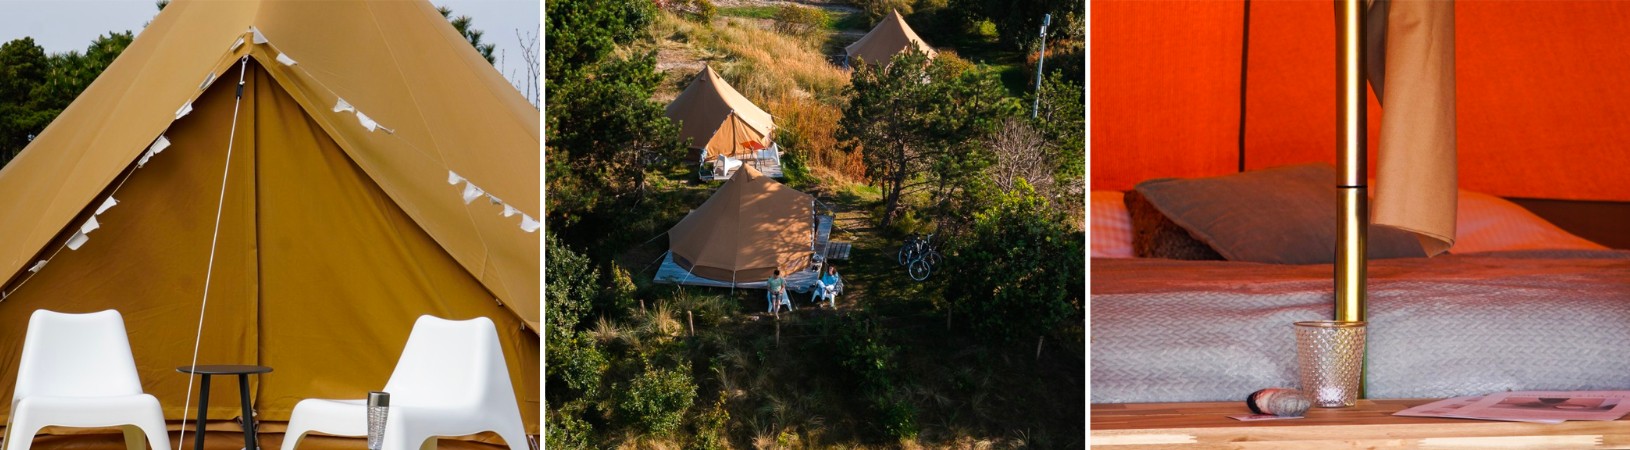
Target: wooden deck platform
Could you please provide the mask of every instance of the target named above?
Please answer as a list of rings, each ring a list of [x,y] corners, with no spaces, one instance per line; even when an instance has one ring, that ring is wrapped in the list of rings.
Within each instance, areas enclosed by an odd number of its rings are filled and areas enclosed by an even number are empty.
[[[695,275],[673,262],[673,255],[669,252],[664,254],[662,262],[653,280],[655,283],[743,289],[766,289],[766,281],[744,282],[733,282],[729,280],[716,280]],[[807,268],[785,276],[787,289],[794,292],[809,292],[813,287],[817,279],[817,267],[813,264]]]
[[[780,152],[777,152],[774,158],[742,158],[742,165],[751,165],[760,172],[765,175],[775,179],[780,179],[784,178],[784,171],[781,163]],[[734,174],[734,169],[722,172],[722,174],[712,170],[712,163],[707,163],[702,166],[704,170],[699,170],[699,176],[703,181],[726,180]]]
[[[816,229],[811,249],[816,257],[806,269],[786,275],[788,289],[794,292],[808,292],[812,290],[819,276],[819,272],[824,266],[823,262],[828,258],[838,260],[846,259],[848,255],[848,243],[831,243],[843,245],[842,258],[830,258],[830,252],[836,246],[829,246],[828,240],[834,217],[827,215],[819,215],[815,217]],[[734,282],[730,280],[716,280],[698,276],[679,266],[673,260],[671,251],[664,254],[660,265],[653,281],[657,283],[732,288],[765,289],[765,281],[747,282]]]

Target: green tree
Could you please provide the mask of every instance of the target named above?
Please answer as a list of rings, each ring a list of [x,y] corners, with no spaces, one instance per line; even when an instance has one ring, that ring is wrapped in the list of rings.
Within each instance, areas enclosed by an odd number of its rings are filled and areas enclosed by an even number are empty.
[[[583,73],[583,79],[557,85],[552,88],[548,111],[546,167],[548,171],[549,215],[563,225],[571,228],[590,216],[600,219],[590,225],[601,228],[593,234],[608,235],[602,225],[629,213],[640,203],[646,191],[648,171],[668,169],[684,155],[685,147],[679,140],[677,126],[665,116],[662,105],[651,100],[654,91],[663,78],[655,69],[655,57],[652,53],[627,59],[615,58],[595,65]]]
[[[1062,323],[1080,318],[1085,277],[1081,260],[1084,244],[1083,235],[1070,231],[1063,222],[1063,214],[1034,192],[1027,182],[1019,181],[1015,189],[1001,194],[996,204],[975,216],[972,238],[960,241],[952,256],[958,263],[948,267],[946,294],[953,310],[966,319],[980,336],[1003,341],[1012,341],[1049,332]]]
[[[585,68],[602,60],[619,44],[627,44],[643,36],[646,28],[655,21],[657,10],[654,2],[647,0],[553,0],[546,3],[546,25],[545,78],[547,87],[553,91],[556,83],[570,80]]]
[[[129,31],[100,34],[87,48],[83,54],[76,51],[55,54],[50,57],[50,70],[37,94],[43,102],[64,109],[96,80],[133,41],[134,33]]]
[[[0,168],[5,165],[26,147],[32,136],[39,134],[59,112],[61,107],[44,103],[36,96],[50,68],[50,62],[43,49],[27,36],[0,45]]]
[[[466,15],[452,16],[452,8],[441,6],[436,9],[443,17],[449,20],[451,25],[475,48],[480,55],[491,64],[495,63],[494,51],[495,44],[482,43],[484,31],[472,27],[473,19]]]
[[[1083,2],[1067,0],[954,0],[954,5],[973,16],[986,18],[995,25],[1002,44],[1015,49],[1034,49],[1040,42],[1038,34],[1045,14],[1052,14],[1053,21],[1048,30],[1049,40],[1066,39],[1080,40],[1081,36],[1075,35],[1084,28],[1071,25],[1084,17]]]
[[[1051,72],[1044,80],[1039,94],[1040,100],[1037,117],[1034,124],[1042,133],[1048,143],[1049,150],[1055,162],[1054,176],[1061,185],[1080,181],[1085,176],[1085,144],[1086,140],[1085,107],[1085,91],[1081,85],[1066,77],[1060,72]]]
[[[851,85],[844,91],[850,99],[839,122],[839,136],[852,151],[860,151],[866,164],[867,176],[881,187],[885,195],[883,225],[890,225],[900,210],[900,200],[905,194],[932,188],[935,203],[945,200],[978,177],[992,159],[989,150],[977,144],[978,138],[989,132],[999,119],[1017,108],[1010,99],[1005,99],[999,82],[984,69],[972,67],[964,61],[947,54],[928,62],[926,55],[912,49],[896,56],[886,65],[862,61],[851,74]]]
[[[892,11],[897,11],[903,15],[910,15],[913,11],[913,6],[916,2],[912,0],[858,0],[854,2],[860,9],[866,13],[871,23],[875,25],[878,22]]]

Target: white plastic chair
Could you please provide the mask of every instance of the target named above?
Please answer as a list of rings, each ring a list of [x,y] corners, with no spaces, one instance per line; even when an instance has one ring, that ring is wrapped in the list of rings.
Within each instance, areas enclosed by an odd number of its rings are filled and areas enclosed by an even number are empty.
[[[417,320],[393,372],[383,390],[392,396],[382,446],[386,450],[435,449],[437,436],[462,436],[488,431],[495,431],[512,450],[528,450],[529,446],[494,323],[485,316],[457,322],[425,315]],[[282,450],[292,450],[308,432],[364,438],[367,433],[365,400],[305,399],[296,404],[285,432]]]
[[[742,160],[721,155],[715,159],[714,168],[714,179],[720,179],[729,178],[742,164]]]
[[[115,309],[85,314],[68,314],[36,309],[30,318],[21,355],[9,423],[5,430],[5,450],[30,450],[35,433],[46,426],[89,427],[119,427],[123,429],[127,447],[132,450],[144,449],[142,433],[154,450],[168,450],[169,442],[161,405],[155,397],[142,391],[122,317]]]

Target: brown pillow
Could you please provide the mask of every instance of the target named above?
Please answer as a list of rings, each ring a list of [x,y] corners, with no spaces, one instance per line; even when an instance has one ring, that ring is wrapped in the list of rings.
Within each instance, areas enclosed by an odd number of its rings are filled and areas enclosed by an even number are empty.
[[[1124,201],[1132,222],[1132,245],[1135,256],[1145,258],[1161,258],[1187,260],[1223,260],[1224,258],[1205,243],[1194,238],[1187,231],[1168,218],[1135,190],[1125,193]]]
[[[1157,179],[1139,183],[1135,189],[1156,209],[1228,260],[1288,264],[1332,263],[1335,255],[1337,219],[1337,174],[1332,166],[1323,163],[1275,168],[1217,177],[1190,179]],[[1372,225],[1368,231],[1368,256],[1372,259],[1425,256],[1417,238],[1407,231]]]

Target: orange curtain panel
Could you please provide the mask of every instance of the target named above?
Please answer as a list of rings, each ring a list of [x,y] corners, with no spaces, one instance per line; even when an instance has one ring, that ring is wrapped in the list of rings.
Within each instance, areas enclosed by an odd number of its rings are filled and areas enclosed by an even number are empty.
[[[1092,190],[1123,190],[1146,178],[1221,175],[1238,171],[1240,101],[1245,103],[1245,167],[1253,169],[1308,162],[1335,162],[1335,44],[1333,11],[1329,2],[1250,1],[1249,49],[1245,49],[1245,2],[1129,1],[1094,1],[1092,7]],[[1630,106],[1614,99],[1630,98],[1630,55],[1630,5],[1617,2],[1536,2],[1496,0],[1455,2],[1455,89],[1457,168],[1460,188],[1508,197],[1614,201],[1630,201],[1630,146]],[[1371,174],[1381,173],[1376,158],[1383,107],[1371,94],[1368,118]],[[1244,96],[1241,87],[1241,60],[1246,60]]]

